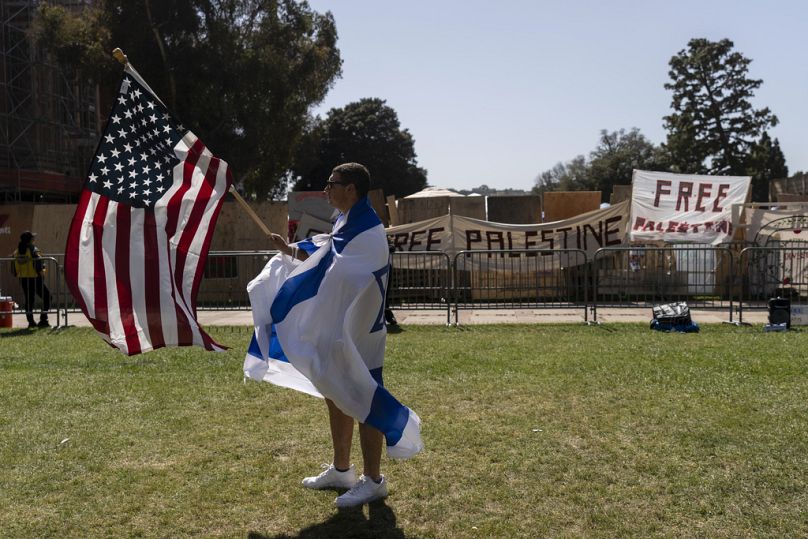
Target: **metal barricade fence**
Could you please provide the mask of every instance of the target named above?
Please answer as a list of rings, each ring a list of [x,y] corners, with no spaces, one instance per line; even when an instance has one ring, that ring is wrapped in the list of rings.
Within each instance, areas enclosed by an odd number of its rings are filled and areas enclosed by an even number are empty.
[[[387,301],[392,308],[404,310],[445,309],[447,313],[447,324],[450,319],[451,271],[449,256],[441,252],[395,252],[391,258],[392,268]],[[268,261],[278,251],[211,251],[208,256],[197,299],[198,310],[247,310],[251,308],[246,288],[248,283],[260,273]],[[59,271],[62,309],[77,312],[79,308],[64,284],[63,271]],[[63,260],[64,256],[60,254],[53,258]]]
[[[451,274],[450,259],[446,253],[426,251],[418,252],[395,252],[391,254],[391,271],[388,285],[387,298],[387,306],[399,310],[446,310],[447,326],[450,322],[451,294]]]
[[[742,250],[739,259],[739,271],[743,277],[739,302],[739,322],[743,323],[743,311],[748,310],[768,310],[768,300],[777,297],[789,299],[792,304],[808,303],[808,247],[767,247],[749,247]]]
[[[591,260],[580,250],[511,250],[461,251],[452,259],[443,252],[394,252],[391,257],[392,266],[387,300],[390,308],[402,310],[445,310],[448,325],[454,304],[456,323],[461,309],[515,309],[582,308],[587,319],[587,308],[591,306],[593,320],[597,322],[598,308],[649,308],[655,304],[686,301],[691,308],[726,309],[731,323],[737,301],[739,322],[743,322],[743,311],[768,309],[768,299],[779,296],[808,304],[808,247],[747,247],[735,255],[730,247],[678,245],[665,247],[611,247],[599,249]],[[209,254],[197,300],[199,310],[250,310],[246,289],[247,283],[258,275],[275,251],[214,251]],[[41,258],[45,267],[44,282],[51,294],[51,313],[56,313],[56,325],[67,324],[68,313],[79,309],[65,285],[62,254]],[[9,269],[14,258],[0,258],[0,296],[10,296],[16,304],[15,314],[25,313],[22,287]],[[42,303],[37,296],[35,313]]]
[[[597,307],[650,307],[660,304],[684,301],[692,308],[711,309],[727,309],[730,322],[733,315],[733,298],[738,292],[735,287],[733,256],[729,248],[697,245],[674,245],[665,247],[608,247],[597,250],[592,261],[593,287],[592,308],[594,321],[597,321]]]
[[[460,251],[454,258],[453,298],[455,305],[455,320],[457,324],[460,309],[514,309],[579,308],[583,309],[585,321],[587,316],[589,278],[586,252],[582,250],[551,250],[518,249],[514,250],[482,250]]]
[[[43,266],[42,279],[42,284],[48,291],[50,298],[49,314],[56,313],[56,327],[62,325],[62,316],[65,315],[65,324],[67,323],[64,303],[65,293],[64,280],[62,274],[62,268],[55,257],[48,256],[39,258]],[[26,298],[20,280],[12,274],[11,265],[15,261],[13,257],[0,258],[0,296],[11,297],[14,305],[12,312],[16,314],[25,314]],[[40,311],[44,308],[43,289],[36,286],[32,311],[35,318],[39,317]]]
[[[58,297],[57,304],[61,306],[61,309],[64,315],[64,324],[68,326],[69,320],[69,313],[80,312],[80,309],[67,286],[64,273],[64,254],[54,254],[49,256],[56,261],[57,272],[54,274],[58,280]]]
[[[208,256],[197,299],[198,310],[250,310],[251,306],[247,292],[247,284],[261,272],[268,261],[275,255],[278,251],[211,251]]]
[[[250,304],[246,289],[247,284],[260,273],[267,262],[278,251],[211,251],[208,255],[203,276],[197,296],[197,310],[250,310]],[[79,307],[64,283],[63,263],[64,255],[58,254],[53,257],[59,261],[59,278],[61,293],[60,303],[65,311],[66,318],[68,312],[80,312]]]

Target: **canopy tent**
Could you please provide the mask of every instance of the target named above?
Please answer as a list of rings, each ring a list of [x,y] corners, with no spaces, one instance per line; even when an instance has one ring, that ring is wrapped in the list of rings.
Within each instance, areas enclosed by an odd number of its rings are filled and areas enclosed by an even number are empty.
[[[447,188],[437,187],[428,187],[420,191],[404,197],[407,199],[432,197],[463,197],[465,196]]]

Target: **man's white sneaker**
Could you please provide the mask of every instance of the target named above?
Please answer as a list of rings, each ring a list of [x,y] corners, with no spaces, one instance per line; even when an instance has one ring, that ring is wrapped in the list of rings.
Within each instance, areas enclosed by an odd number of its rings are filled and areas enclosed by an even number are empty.
[[[335,503],[337,507],[343,508],[361,505],[383,498],[387,497],[388,493],[387,483],[383,474],[381,480],[378,484],[369,477],[362,475],[356,484],[348,491],[342,495],[336,498]]]
[[[351,465],[349,469],[343,472],[338,471],[333,464],[329,465],[323,464],[324,471],[317,476],[307,477],[303,479],[302,483],[305,488],[316,489],[341,488],[350,489],[356,484],[355,465]]]

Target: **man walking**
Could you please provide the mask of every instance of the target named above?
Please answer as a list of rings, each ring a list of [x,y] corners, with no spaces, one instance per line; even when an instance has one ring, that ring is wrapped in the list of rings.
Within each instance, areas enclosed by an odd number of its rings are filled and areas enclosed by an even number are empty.
[[[273,234],[269,240],[284,256],[273,258],[262,273],[248,286],[256,325],[256,332],[245,362],[245,375],[326,397],[334,459],[321,474],[303,479],[303,486],[315,489],[345,488],[350,489],[335,500],[338,508],[359,505],[388,496],[387,480],[379,471],[383,441],[387,439],[388,456],[407,459],[421,451],[420,420],[416,414],[398,402],[383,386],[382,373],[386,332],[384,320],[384,298],[389,266],[388,245],[381,222],[369,203],[370,174],[365,167],[356,163],[345,163],[334,168],[325,188],[329,204],[340,211],[332,233],[289,245],[280,235]],[[355,419],[358,423],[364,470],[358,480],[350,458]],[[263,303],[270,303],[270,317],[261,315]],[[302,388],[301,375],[314,387]],[[293,264],[284,270],[284,263]]]

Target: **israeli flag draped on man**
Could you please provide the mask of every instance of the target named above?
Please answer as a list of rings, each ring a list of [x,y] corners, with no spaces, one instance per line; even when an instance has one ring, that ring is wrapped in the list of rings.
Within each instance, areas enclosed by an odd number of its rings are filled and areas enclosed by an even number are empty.
[[[346,414],[381,431],[386,436],[388,457],[409,458],[421,451],[420,420],[416,414],[396,400],[380,382],[385,347],[384,300],[389,270],[387,241],[383,225],[364,196],[345,214],[339,215],[332,234],[319,235],[296,244],[297,248],[307,251],[309,257],[302,262],[282,254],[272,257],[262,272],[247,285],[256,329],[244,362],[245,376],[330,399]]]

